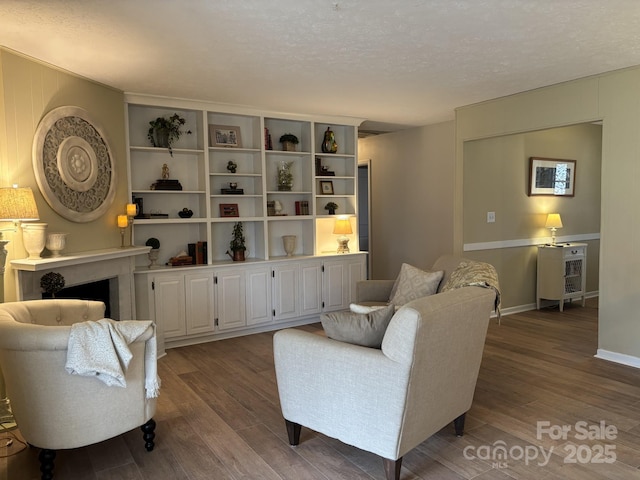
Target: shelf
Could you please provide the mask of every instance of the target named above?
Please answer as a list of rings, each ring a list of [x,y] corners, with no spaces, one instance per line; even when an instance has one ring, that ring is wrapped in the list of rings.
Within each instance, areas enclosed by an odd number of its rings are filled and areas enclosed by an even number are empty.
[[[209,152],[214,153],[214,152],[231,153],[260,153],[262,149],[254,148],[245,148],[223,147],[209,147]]]
[[[170,218],[144,219],[134,219],[133,224],[136,225],[147,225],[174,224],[183,224],[206,223],[208,219],[198,217],[198,218],[191,217],[191,218],[170,217]]]
[[[131,151],[140,152],[144,152],[156,154],[165,154],[171,156],[167,148],[147,146],[131,146],[130,149]],[[195,155],[199,154],[204,153],[205,150],[197,149],[172,148],[173,155],[180,154],[191,154]]]
[[[179,194],[203,194],[207,193],[203,190],[132,190],[132,194],[138,194],[142,195],[153,194],[168,194],[172,195]]]

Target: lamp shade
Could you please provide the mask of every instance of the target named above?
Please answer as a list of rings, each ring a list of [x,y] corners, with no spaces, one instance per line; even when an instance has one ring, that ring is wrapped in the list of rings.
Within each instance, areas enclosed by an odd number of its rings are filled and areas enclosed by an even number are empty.
[[[552,213],[548,214],[545,226],[547,228],[562,228],[563,226],[560,214],[556,213]]]
[[[350,222],[349,218],[344,218],[342,219],[340,218],[335,221],[334,227],[333,234],[348,235],[353,233]]]
[[[2,187],[0,190],[0,221],[34,221],[39,219],[39,215],[33,193],[30,187]]]

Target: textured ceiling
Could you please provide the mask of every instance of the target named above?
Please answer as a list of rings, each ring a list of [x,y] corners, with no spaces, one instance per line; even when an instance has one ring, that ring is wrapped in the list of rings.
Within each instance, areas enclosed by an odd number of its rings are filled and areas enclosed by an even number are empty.
[[[366,118],[368,129],[386,129],[427,124],[452,119],[456,107],[598,73],[640,64],[640,4],[639,0],[345,0],[181,0],[0,0],[0,44],[70,71],[129,92],[153,94],[251,106],[284,112],[341,115]]]

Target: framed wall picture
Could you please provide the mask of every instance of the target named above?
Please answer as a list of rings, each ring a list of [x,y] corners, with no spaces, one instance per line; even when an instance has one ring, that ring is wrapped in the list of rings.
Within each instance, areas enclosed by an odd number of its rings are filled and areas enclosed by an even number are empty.
[[[213,125],[209,124],[209,140],[210,146],[215,147],[242,148],[240,127],[234,126]]]
[[[333,182],[329,180],[320,180],[320,186],[321,194],[328,195],[333,195],[334,193]]]
[[[221,204],[219,205],[220,211],[220,216],[223,217],[239,217],[239,213],[238,204]]]
[[[531,196],[543,195],[556,196],[574,196],[575,188],[575,179],[576,161],[574,160],[543,158],[539,157],[530,157],[530,169],[528,195]]]

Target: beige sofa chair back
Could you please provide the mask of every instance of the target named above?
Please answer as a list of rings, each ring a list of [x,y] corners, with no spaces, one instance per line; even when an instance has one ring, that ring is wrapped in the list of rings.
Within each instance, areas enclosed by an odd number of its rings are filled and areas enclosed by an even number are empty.
[[[155,410],[155,399],[145,399],[145,367],[144,362],[145,342],[153,333],[152,327],[129,347],[134,355],[126,374],[127,388],[107,386],[97,379],[68,374],[65,369],[68,339],[72,323],[104,318],[104,303],[91,301],[51,299],[0,304],[0,366],[4,374],[8,394],[20,432],[31,445],[50,450],[74,448],[91,444],[113,437],[143,425],[151,418]]]

